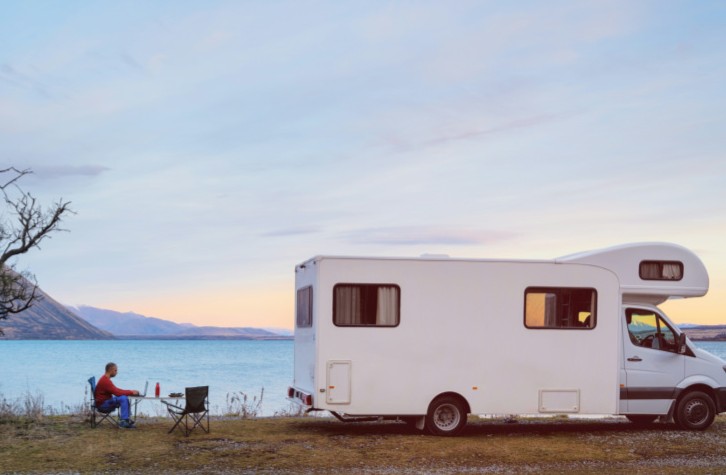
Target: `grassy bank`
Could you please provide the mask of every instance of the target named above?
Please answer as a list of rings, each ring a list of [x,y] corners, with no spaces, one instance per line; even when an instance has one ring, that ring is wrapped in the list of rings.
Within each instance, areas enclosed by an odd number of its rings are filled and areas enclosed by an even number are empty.
[[[422,435],[399,422],[344,424],[334,420],[318,418],[285,418],[212,420],[211,434],[195,433],[186,439],[181,433],[167,434],[169,419],[142,419],[134,431],[106,427],[91,429],[81,416],[46,416],[34,421],[20,419],[0,422],[0,456],[2,473],[39,473],[171,473],[175,472],[226,473],[458,473],[551,472],[575,471],[584,473],[726,473],[726,417],[722,416],[706,432],[681,432],[671,425],[658,424],[639,428],[620,418],[596,421],[558,419],[547,421],[523,420],[516,423],[472,418],[462,438],[439,438]]]

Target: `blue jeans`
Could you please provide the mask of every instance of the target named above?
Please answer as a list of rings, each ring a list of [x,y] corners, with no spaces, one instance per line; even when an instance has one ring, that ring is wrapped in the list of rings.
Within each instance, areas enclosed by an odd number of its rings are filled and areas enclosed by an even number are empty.
[[[128,397],[124,395],[118,397],[114,396],[104,402],[98,409],[102,412],[110,412],[116,408],[120,407],[121,420],[126,420],[130,418],[130,407]]]

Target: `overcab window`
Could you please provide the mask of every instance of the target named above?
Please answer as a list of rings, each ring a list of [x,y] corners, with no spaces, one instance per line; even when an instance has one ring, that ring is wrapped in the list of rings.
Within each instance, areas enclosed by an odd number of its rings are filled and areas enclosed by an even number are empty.
[[[296,303],[296,318],[297,328],[312,327],[312,315],[313,293],[312,287],[308,286],[297,290]]]
[[[555,288],[533,287],[525,289],[525,327],[535,329],[593,329],[596,324],[597,293],[595,289],[589,288]]]
[[[683,263],[678,261],[643,261],[640,263],[639,272],[640,278],[644,280],[653,280],[680,281],[683,277]]]
[[[394,327],[399,324],[400,316],[400,289],[397,285],[389,284],[338,284],[334,286],[333,299],[333,321],[336,326],[365,326]]]

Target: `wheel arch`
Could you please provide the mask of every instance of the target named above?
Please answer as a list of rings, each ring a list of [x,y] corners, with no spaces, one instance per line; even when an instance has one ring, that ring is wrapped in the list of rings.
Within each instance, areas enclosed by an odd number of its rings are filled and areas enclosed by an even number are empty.
[[[713,391],[714,389],[720,386],[719,382],[708,376],[702,375],[691,375],[683,380],[677,385],[679,393],[681,392],[690,391],[696,386],[700,386],[704,388],[708,387]]]
[[[428,408],[429,412],[432,405],[439,399],[446,397],[453,397],[459,399],[463,403],[466,413],[469,414],[471,413],[471,407],[467,399],[459,393],[452,391],[444,392],[439,394],[432,398]]]
[[[686,395],[692,392],[696,391],[700,391],[708,395],[711,399],[715,406],[718,406],[718,400],[715,389],[711,386],[703,382],[699,382],[688,385],[690,386],[679,389],[676,399],[676,403],[680,400]]]

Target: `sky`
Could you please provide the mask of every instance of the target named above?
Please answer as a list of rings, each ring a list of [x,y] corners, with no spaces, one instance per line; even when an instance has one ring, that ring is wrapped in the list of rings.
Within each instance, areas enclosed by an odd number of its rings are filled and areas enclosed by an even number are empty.
[[[62,197],[77,211],[63,222],[65,230],[16,261],[17,268],[32,270],[42,288],[62,304],[87,305],[201,325],[293,327],[295,265],[315,255],[408,256],[435,253],[456,257],[545,259],[628,242],[671,241],[696,251],[710,272],[711,286],[707,296],[662,305],[676,323],[726,324],[726,3],[719,1],[263,1],[49,1],[0,2],[0,166],[34,170],[20,184],[48,206]]]

